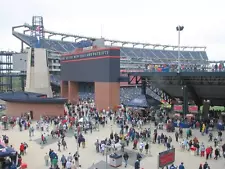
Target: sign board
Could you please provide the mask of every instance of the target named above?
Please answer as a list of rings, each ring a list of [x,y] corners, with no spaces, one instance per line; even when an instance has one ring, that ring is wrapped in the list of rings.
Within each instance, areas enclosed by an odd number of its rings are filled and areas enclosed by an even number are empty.
[[[191,113],[197,113],[198,111],[198,106],[194,105],[190,105],[189,107],[188,105],[188,111]],[[174,111],[179,112],[183,112],[183,105],[174,105]]]
[[[158,168],[162,168],[169,165],[174,163],[175,159],[175,148],[172,148],[172,149],[159,153],[158,160],[158,164],[159,164]]]
[[[197,113],[198,111],[198,106],[192,105],[193,106],[189,106],[188,109],[190,113]]]
[[[174,111],[178,112],[182,112],[183,110],[183,106],[181,105],[174,105]]]

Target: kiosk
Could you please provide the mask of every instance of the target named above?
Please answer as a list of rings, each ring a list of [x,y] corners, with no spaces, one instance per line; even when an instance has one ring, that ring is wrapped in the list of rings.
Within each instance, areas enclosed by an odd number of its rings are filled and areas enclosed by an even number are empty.
[[[122,164],[122,155],[119,155],[115,153],[113,154],[112,154],[108,157],[110,157],[110,166],[115,167],[115,168],[121,166]]]

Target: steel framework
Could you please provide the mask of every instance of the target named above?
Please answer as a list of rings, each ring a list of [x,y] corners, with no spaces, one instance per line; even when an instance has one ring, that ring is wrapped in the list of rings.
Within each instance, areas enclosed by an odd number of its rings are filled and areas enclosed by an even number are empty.
[[[148,78],[146,78],[138,76],[130,76],[128,72],[128,80],[129,78],[128,83],[130,85],[142,85],[142,86],[146,84],[146,87],[153,93],[158,96],[165,101],[170,104],[173,104],[175,100],[175,98],[174,98],[164,91],[160,90],[155,84],[148,80]],[[146,90],[146,94],[148,94],[148,90]]]
[[[33,16],[32,19],[32,23],[31,36],[42,39],[44,38],[44,28],[43,17],[41,16]]]
[[[9,91],[7,90],[12,90],[12,77],[8,75],[12,74],[11,73],[12,69],[12,54],[16,52],[0,51],[0,92]]]

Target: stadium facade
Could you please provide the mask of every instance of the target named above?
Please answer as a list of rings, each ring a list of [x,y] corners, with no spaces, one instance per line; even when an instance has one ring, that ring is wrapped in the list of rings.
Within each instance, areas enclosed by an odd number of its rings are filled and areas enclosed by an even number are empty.
[[[49,64],[51,72],[58,72],[60,69],[59,58],[59,54],[73,52],[77,48],[84,48],[92,46],[95,42],[101,38],[98,38],[83,36],[61,33],[56,32],[47,30],[44,26],[43,22],[43,18],[38,16],[34,16],[32,20],[32,24],[25,24],[18,26],[14,26],[12,29],[12,34],[21,41],[21,51],[24,52],[24,44],[30,47],[46,48],[51,54],[49,54]],[[178,52],[178,46],[168,45],[153,44],[147,43],[133,42],[114,40],[106,39],[102,39],[105,47],[109,46],[120,47],[121,55],[121,69],[142,70],[147,68],[148,64],[177,64]],[[206,64],[208,60],[208,57],[206,53],[206,47],[188,46],[181,46],[180,60],[182,64]],[[19,32],[17,28],[22,28],[25,30],[23,32]],[[54,39],[54,36],[61,37],[61,39],[59,40]],[[73,38],[75,41],[67,41],[67,38]]]
[[[47,30],[44,26],[43,17],[39,16],[34,16],[32,19],[32,24],[27,23],[17,26],[12,27],[12,34],[21,41],[21,54],[13,54],[13,66],[14,70],[17,70],[22,72],[26,72],[26,66],[27,57],[25,45],[29,48],[43,48],[47,50],[47,57],[51,80],[54,83],[58,85],[60,84],[60,56],[63,54],[70,53],[74,51],[79,48],[89,49],[91,47],[95,45],[105,47],[120,47],[120,64],[121,74],[125,74],[132,71],[138,72],[141,71],[147,71],[151,66],[160,65],[177,65],[178,61],[178,46],[170,45],[165,45],[145,43],[114,40],[84,36],[70,34],[60,33],[53,31]],[[204,65],[208,64],[208,57],[206,51],[206,47],[188,46],[180,46],[180,63],[183,65]],[[93,93],[91,84],[82,84],[83,88],[80,92],[84,93],[88,90],[90,91],[87,93]],[[67,38],[73,38],[73,41],[68,41]],[[57,36],[62,38],[58,39],[53,38]],[[19,31],[22,27],[23,31]]]

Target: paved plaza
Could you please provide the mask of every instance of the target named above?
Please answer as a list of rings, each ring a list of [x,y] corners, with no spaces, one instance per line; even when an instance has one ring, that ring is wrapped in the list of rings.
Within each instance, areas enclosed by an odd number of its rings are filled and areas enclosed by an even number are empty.
[[[12,131],[12,129],[5,131],[0,130],[1,131],[1,135],[5,134],[9,136],[10,140],[10,144],[18,150],[21,142],[27,142],[29,146],[27,155],[24,156],[23,159],[28,165],[28,169],[48,169],[44,165],[44,154],[48,152],[50,148],[56,151],[60,159],[63,153],[66,157],[70,151],[73,155],[77,149],[77,145],[72,133],[68,133],[65,139],[67,143],[68,149],[61,152],[57,152],[57,139],[53,139],[49,136],[47,144],[42,147],[40,143],[40,137],[41,133],[39,131],[35,131],[35,135],[32,139],[32,141],[29,140],[29,135],[28,131],[24,131],[20,132],[17,126]],[[98,169],[106,169],[106,157],[101,154],[96,152],[94,144],[97,139],[104,139],[109,136],[111,130],[110,123],[104,127],[100,127],[100,131],[93,131],[92,135],[91,133],[84,134],[86,141],[86,148],[79,148],[80,158],[80,164],[82,165],[82,169],[94,169],[94,167],[98,167]],[[165,130],[157,132],[159,133],[163,132],[173,137],[173,141],[172,145],[176,148],[176,160],[175,164],[178,165],[183,161],[186,169],[198,169],[200,163],[204,163],[206,161],[205,158],[197,157],[192,155],[188,152],[181,152],[180,148],[178,143],[175,143],[174,133],[167,133]],[[142,159],[141,164],[141,168],[146,169],[156,169],[158,161],[157,158],[158,153],[165,150],[165,148],[163,145],[151,144],[151,155],[146,156]],[[132,150],[132,144],[130,144],[129,147],[126,147],[125,151],[127,151],[130,156],[127,169],[134,169],[133,165],[137,154],[137,150]],[[221,169],[225,167],[225,159],[219,158],[217,161],[212,159],[208,160],[208,162],[212,169]],[[208,136],[201,136],[198,129],[193,132],[193,135],[198,137],[201,142],[205,142],[206,146],[214,143],[208,143]],[[112,130],[119,132],[119,128],[115,125],[112,125]],[[124,165],[118,168],[120,169],[124,169]],[[107,169],[112,169],[112,167],[108,166]],[[225,138],[224,136],[225,134],[223,132],[223,139]],[[151,125],[146,125],[147,128]],[[153,129],[153,125],[151,128]]]

